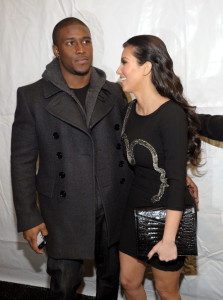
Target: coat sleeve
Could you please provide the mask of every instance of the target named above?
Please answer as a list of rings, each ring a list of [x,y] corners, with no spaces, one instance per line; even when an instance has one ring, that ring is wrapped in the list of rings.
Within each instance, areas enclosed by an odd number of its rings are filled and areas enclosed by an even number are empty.
[[[219,115],[200,114],[198,114],[201,124],[201,128],[200,135],[204,136],[208,138],[216,140],[223,141],[223,116]]]
[[[38,148],[37,135],[35,127],[35,120],[28,106],[27,98],[29,98],[25,88],[19,88],[17,92],[17,105],[14,122],[12,127],[11,150],[11,172],[12,180],[13,198],[17,217],[18,231],[24,231],[34,227],[43,222],[36,201],[36,186],[35,182],[36,174],[36,168],[38,153]]]

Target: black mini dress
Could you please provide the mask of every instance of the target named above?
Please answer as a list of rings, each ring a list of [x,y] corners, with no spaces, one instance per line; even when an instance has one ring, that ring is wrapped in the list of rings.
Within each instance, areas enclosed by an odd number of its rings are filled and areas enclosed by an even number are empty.
[[[185,257],[178,257],[175,261],[166,262],[160,261],[159,258],[154,256],[150,261],[145,257],[138,257],[136,249],[136,240],[134,216],[134,208],[147,206],[156,207],[163,206],[171,210],[183,211],[185,204],[192,204],[194,201],[187,188],[186,183],[187,147],[187,140],[188,128],[186,116],[182,108],[172,100],[167,101],[151,114],[144,116],[136,114],[136,104],[137,100],[133,100],[128,106],[125,117],[122,132],[122,136],[126,157],[134,173],[134,179],[130,190],[127,207],[125,213],[120,242],[120,251],[131,256],[150,263],[155,268],[167,271],[175,271],[180,269],[184,263]]]

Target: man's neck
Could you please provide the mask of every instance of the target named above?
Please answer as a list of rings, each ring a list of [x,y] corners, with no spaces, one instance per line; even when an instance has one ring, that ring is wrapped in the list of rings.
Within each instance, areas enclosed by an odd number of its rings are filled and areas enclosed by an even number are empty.
[[[68,73],[64,74],[65,73],[61,70],[63,76],[66,82],[69,87],[70,88],[77,89],[82,88],[87,85],[88,85],[90,81],[91,71],[91,69],[86,75],[80,76],[81,75],[76,75]]]

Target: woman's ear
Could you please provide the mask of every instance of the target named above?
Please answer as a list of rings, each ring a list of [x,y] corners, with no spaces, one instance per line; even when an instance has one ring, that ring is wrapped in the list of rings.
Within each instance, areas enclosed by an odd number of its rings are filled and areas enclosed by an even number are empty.
[[[151,74],[152,68],[152,63],[150,61],[146,61],[148,62],[145,62],[144,67],[144,76],[146,76],[150,74]]]

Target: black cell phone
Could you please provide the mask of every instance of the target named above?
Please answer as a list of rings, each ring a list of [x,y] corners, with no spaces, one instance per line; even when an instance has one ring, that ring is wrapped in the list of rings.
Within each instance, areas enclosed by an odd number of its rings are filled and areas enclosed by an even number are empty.
[[[39,232],[37,238],[37,244],[39,249],[41,249],[46,245],[46,241],[45,236],[43,236],[41,232]]]

